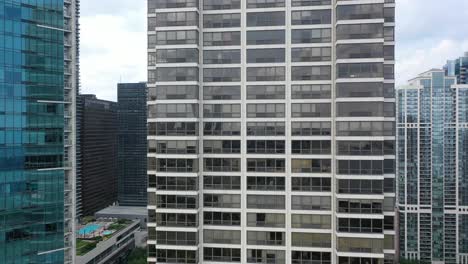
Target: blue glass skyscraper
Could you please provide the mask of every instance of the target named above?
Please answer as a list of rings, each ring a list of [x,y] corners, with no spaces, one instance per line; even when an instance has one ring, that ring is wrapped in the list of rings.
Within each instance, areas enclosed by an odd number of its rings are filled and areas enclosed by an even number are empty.
[[[426,263],[468,263],[468,127],[468,85],[457,85],[457,78],[453,76],[446,76],[444,70],[431,70],[410,81],[408,86],[398,88],[398,127],[398,169],[397,174],[399,179],[398,202],[400,225],[400,254],[403,258],[420,260]]]
[[[468,53],[467,51],[464,55],[454,60],[450,60],[446,62],[448,63],[444,66],[444,68],[446,75],[451,76],[456,76],[458,85],[459,84],[468,84]]]
[[[72,205],[74,200],[69,176],[74,174],[70,167],[73,162],[73,151],[66,147],[73,145],[73,139],[67,136],[69,120],[74,113],[72,97],[67,94],[76,87],[76,81],[68,83],[68,78],[74,78],[76,70],[74,61],[76,53],[69,58],[64,57],[64,51],[71,48],[74,41],[66,42],[67,32],[74,30],[74,26],[70,24],[63,18],[74,16],[71,1],[55,0],[38,1],[22,0],[0,0],[0,263],[58,263],[71,262],[73,239],[67,236],[73,233]]]

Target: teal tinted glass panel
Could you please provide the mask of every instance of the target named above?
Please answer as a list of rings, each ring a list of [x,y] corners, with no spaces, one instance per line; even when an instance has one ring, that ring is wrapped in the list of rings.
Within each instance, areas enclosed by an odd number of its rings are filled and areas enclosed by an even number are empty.
[[[63,31],[55,29],[64,27],[63,12],[63,0],[0,0],[0,263],[64,263],[64,252],[60,250],[64,247],[64,126],[64,58]]]

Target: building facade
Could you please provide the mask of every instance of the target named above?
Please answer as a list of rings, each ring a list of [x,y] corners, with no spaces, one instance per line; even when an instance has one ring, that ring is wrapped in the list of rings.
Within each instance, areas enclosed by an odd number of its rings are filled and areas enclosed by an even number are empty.
[[[148,243],[148,263],[197,263],[220,262],[255,263],[393,263],[395,259],[395,115],[394,80],[394,1],[296,0],[148,0],[148,9]]]
[[[97,99],[95,95],[80,95],[79,101],[82,114],[80,127],[81,159],[81,166],[80,189],[76,190],[80,192],[82,216],[93,216],[95,212],[105,208],[117,202],[117,152],[118,130],[118,103]]]
[[[14,1],[1,0],[0,5],[0,100],[0,263],[72,263],[74,254],[73,239],[74,230],[73,211],[74,198],[73,189],[74,170],[69,158],[73,158],[73,128],[69,123],[74,107],[73,95],[68,94],[76,88],[74,82],[67,86],[67,78],[78,76],[77,65],[67,67],[67,50],[73,54],[71,62],[76,62],[77,55],[76,48],[77,39],[68,38],[76,35],[76,28],[68,22],[76,23],[79,5],[74,1],[52,0],[46,2]]]
[[[402,258],[420,260],[426,263],[468,263],[468,158],[468,85],[456,85],[457,80],[456,76],[445,76],[444,70],[431,70],[410,81],[408,86],[402,87],[397,90],[398,105],[397,137],[398,141],[398,194],[400,254]]]
[[[147,143],[147,117],[146,96],[147,94],[146,83],[122,83],[118,85],[118,117],[119,121],[118,136],[118,201],[121,206],[147,206],[147,167],[146,163]]]
[[[460,57],[457,59],[453,60],[449,60],[445,66],[444,65],[445,74],[448,76],[456,76],[457,80],[457,84],[468,84],[468,52],[467,52],[463,55],[465,56]]]

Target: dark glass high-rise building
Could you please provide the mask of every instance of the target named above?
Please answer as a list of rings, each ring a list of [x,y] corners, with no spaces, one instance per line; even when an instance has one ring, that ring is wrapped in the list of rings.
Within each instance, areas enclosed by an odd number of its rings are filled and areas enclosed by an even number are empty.
[[[74,145],[74,126],[69,125],[74,113],[74,96],[78,80],[76,24],[79,6],[78,1],[48,0],[49,1],[0,0],[0,263],[73,263],[74,197],[73,193],[74,173],[73,161]]]
[[[120,205],[129,206],[147,206],[147,173],[146,164],[147,140],[146,136],[147,132],[146,109],[146,83],[122,83],[118,85],[118,111],[119,119],[118,152],[118,200]]]
[[[81,113],[80,133],[81,153],[81,166],[80,189],[76,191],[81,194],[81,204],[82,216],[94,215],[94,213],[116,202],[117,200],[117,136],[118,126],[117,103],[103,100],[97,99],[95,95],[80,95],[79,106]]]
[[[454,60],[448,60],[446,65],[444,67],[445,74],[449,76],[455,76],[457,79],[457,84],[468,84],[468,52],[464,52],[466,53],[462,56]]]

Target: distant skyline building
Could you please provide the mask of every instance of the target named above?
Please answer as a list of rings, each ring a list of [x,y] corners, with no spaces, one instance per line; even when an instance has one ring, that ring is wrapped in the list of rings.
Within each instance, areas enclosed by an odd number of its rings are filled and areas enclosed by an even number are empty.
[[[78,105],[82,114],[80,121],[81,166],[80,189],[76,190],[81,194],[81,216],[93,216],[95,212],[105,208],[117,202],[117,175],[118,171],[117,158],[118,128],[118,110],[117,103],[96,98],[96,96],[91,94],[80,95],[80,105]]]
[[[147,117],[146,96],[147,94],[146,83],[119,83],[118,86],[118,166],[118,201],[121,206],[147,206],[147,160],[146,156],[147,150]]]
[[[397,261],[395,225],[395,96],[394,90],[395,0],[352,1],[330,0],[148,0],[148,263],[201,263],[350,264],[389,264]]]
[[[76,94],[79,86],[79,34],[78,30],[79,0],[50,0],[48,1],[0,1],[0,90],[0,263],[74,263],[75,193],[75,126],[74,119]]]
[[[397,90],[398,110],[397,126],[398,138],[398,195],[400,256],[407,259],[420,260],[424,263],[468,263],[468,85],[457,85],[457,76],[445,76],[445,70],[432,69],[409,81],[408,85],[401,87]]]
[[[468,84],[468,52],[464,52],[466,53],[462,56],[454,60],[448,60],[446,65],[444,66],[445,74],[448,76],[456,76],[457,78],[457,84]]]

